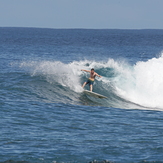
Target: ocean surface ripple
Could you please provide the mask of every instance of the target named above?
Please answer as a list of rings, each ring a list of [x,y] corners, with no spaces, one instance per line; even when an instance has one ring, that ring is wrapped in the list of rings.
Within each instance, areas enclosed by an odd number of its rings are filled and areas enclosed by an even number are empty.
[[[1,126],[0,145],[0,163],[163,163],[163,98],[163,75],[162,71],[163,67],[163,30],[114,30],[68,29],[50,29],[28,28],[0,28],[0,121]],[[93,91],[108,97],[106,99],[98,99],[84,94],[81,85],[89,78],[89,74],[80,70],[85,69],[89,70],[93,67],[96,72],[102,76],[102,78],[97,77],[94,84]],[[84,89],[89,89],[88,85]]]

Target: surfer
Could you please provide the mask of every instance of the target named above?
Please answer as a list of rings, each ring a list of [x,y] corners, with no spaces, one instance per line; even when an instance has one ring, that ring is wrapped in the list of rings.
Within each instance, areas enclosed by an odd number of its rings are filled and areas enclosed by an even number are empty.
[[[101,78],[103,76],[101,76],[95,72],[93,68],[90,70],[92,71],[88,70],[84,70],[82,69],[81,71],[89,72],[90,74],[90,76],[86,82],[85,81],[82,87],[83,87],[84,89],[85,85],[89,84],[90,88],[90,90],[92,93],[93,85],[96,75],[97,76]]]

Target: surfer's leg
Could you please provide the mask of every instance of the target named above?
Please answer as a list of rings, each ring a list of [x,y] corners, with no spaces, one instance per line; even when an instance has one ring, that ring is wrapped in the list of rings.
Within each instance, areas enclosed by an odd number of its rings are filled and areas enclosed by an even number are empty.
[[[83,82],[85,83],[81,86],[84,88],[87,83],[88,82]]]
[[[89,85],[90,87],[90,88],[91,93],[93,89],[93,85],[94,81],[90,81]]]
[[[90,83],[88,79],[86,82],[85,81],[82,87],[84,88],[85,86],[86,85]]]
[[[93,86],[91,83],[90,88],[91,93],[92,92]]]

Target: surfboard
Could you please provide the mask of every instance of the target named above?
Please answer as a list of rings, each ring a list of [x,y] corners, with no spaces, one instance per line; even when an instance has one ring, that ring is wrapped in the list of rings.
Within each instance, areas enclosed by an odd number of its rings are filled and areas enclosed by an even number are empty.
[[[107,98],[107,97],[97,93],[86,90],[84,90],[84,93],[90,96],[97,98]]]

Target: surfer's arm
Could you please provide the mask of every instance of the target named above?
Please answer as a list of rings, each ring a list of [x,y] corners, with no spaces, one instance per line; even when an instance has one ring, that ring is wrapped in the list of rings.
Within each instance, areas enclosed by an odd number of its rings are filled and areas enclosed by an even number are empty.
[[[102,76],[96,73],[96,77],[97,76],[101,78]]]
[[[88,70],[81,69],[81,71],[90,72],[92,71]]]

